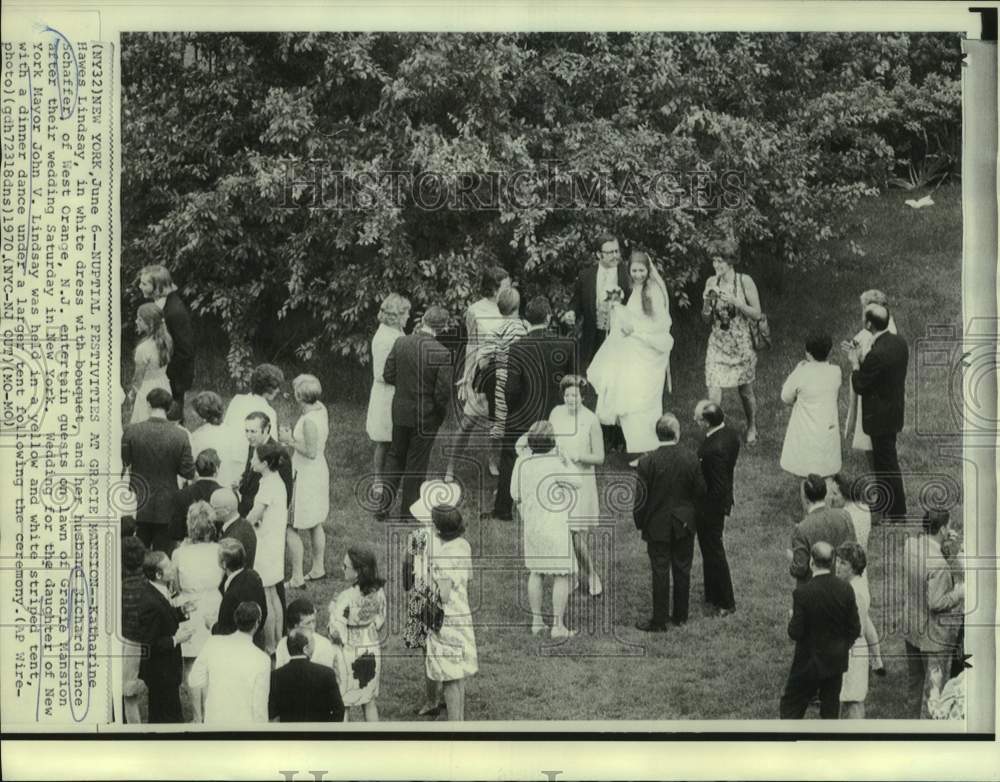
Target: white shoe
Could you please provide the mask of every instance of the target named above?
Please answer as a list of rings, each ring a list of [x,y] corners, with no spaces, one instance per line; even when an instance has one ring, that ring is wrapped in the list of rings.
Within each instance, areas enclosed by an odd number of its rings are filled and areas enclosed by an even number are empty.
[[[602,594],[603,590],[602,583],[598,574],[594,573],[593,572],[589,580],[589,594],[592,596],[598,596]]]
[[[551,633],[551,638],[570,638],[577,635],[579,631],[569,629],[565,627],[561,627],[553,626]]]
[[[544,630],[546,626],[541,618],[535,618],[532,623],[531,632],[533,636],[537,636],[541,634]]]

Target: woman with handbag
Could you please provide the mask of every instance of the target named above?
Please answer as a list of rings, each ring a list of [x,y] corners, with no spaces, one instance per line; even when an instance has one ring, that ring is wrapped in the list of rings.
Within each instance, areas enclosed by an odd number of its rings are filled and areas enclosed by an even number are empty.
[[[746,440],[748,445],[755,445],[758,439],[757,422],[757,406],[753,386],[756,371],[757,351],[769,346],[769,334],[755,283],[748,275],[737,273],[734,267],[737,262],[737,249],[734,241],[721,242],[712,263],[716,273],[707,279],[703,297],[702,316],[712,327],[707,346],[705,366],[706,385],[709,399],[717,404],[721,404],[723,389],[737,387],[747,421]]]

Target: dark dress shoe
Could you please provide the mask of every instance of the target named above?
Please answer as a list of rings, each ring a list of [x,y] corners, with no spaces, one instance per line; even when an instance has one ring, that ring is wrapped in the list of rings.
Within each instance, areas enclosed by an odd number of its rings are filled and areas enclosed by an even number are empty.
[[[651,621],[638,622],[635,626],[637,629],[644,632],[657,633],[667,632],[667,627],[663,624],[656,624]]]
[[[481,520],[494,520],[508,522],[513,521],[513,517],[512,514],[500,514],[493,512],[481,513]]]

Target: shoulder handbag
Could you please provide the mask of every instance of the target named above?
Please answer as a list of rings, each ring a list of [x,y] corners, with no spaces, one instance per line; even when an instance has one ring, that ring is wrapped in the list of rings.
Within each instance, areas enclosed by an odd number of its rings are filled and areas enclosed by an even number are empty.
[[[770,328],[767,316],[762,309],[761,316],[758,320],[748,319],[752,346],[755,351],[761,351],[770,348],[772,345]],[[746,301],[745,285],[743,281],[743,274],[739,275],[741,288],[743,292],[743,299]]]

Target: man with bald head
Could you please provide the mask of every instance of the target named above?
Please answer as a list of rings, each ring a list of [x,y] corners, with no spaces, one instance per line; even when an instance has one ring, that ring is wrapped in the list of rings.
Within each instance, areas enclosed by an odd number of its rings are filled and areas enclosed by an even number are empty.
[[[908,348],[904,338],[889,331],[890,313],[884,305],[870,304],[865,311],[865,329],[873,335],[872,346],[862,362],[859,347],[855,344],[847,351],[852,367],[851,382],[854,390],[862,399],[862,430],[872,439],[872,461],[876,478],[888,494],[884,518],[888,521],[904,521],[906,514],[906,500],[896,448],[896,436],[903,429],[905,401],[905,387],[908,364]]]
[[[211,494],[210,503],[216,514],[215,522],[219,540],[230,538],[237,540],[243,545],[245,553],[246,567],[252,569],[254,565],[257,542],[256,533],[253,527],[238,511],[238,499],[233,489],[221,488]]]
[[[811,548],[810,566],[812,578],[797,587],[793,594],[793,606],[788,627],[788,635],[797,642],[792,664],[780,702],[780,718],[785,719],[802,719],[812,699],[818,694],[820,699],[820,716],[825,719],[838,719],[840,710],[839,698],[843,675],[847,669],[852,645],[862,632],[854,591],[848,583],[834,575],[834,547],[826,541],[817,541]]]

